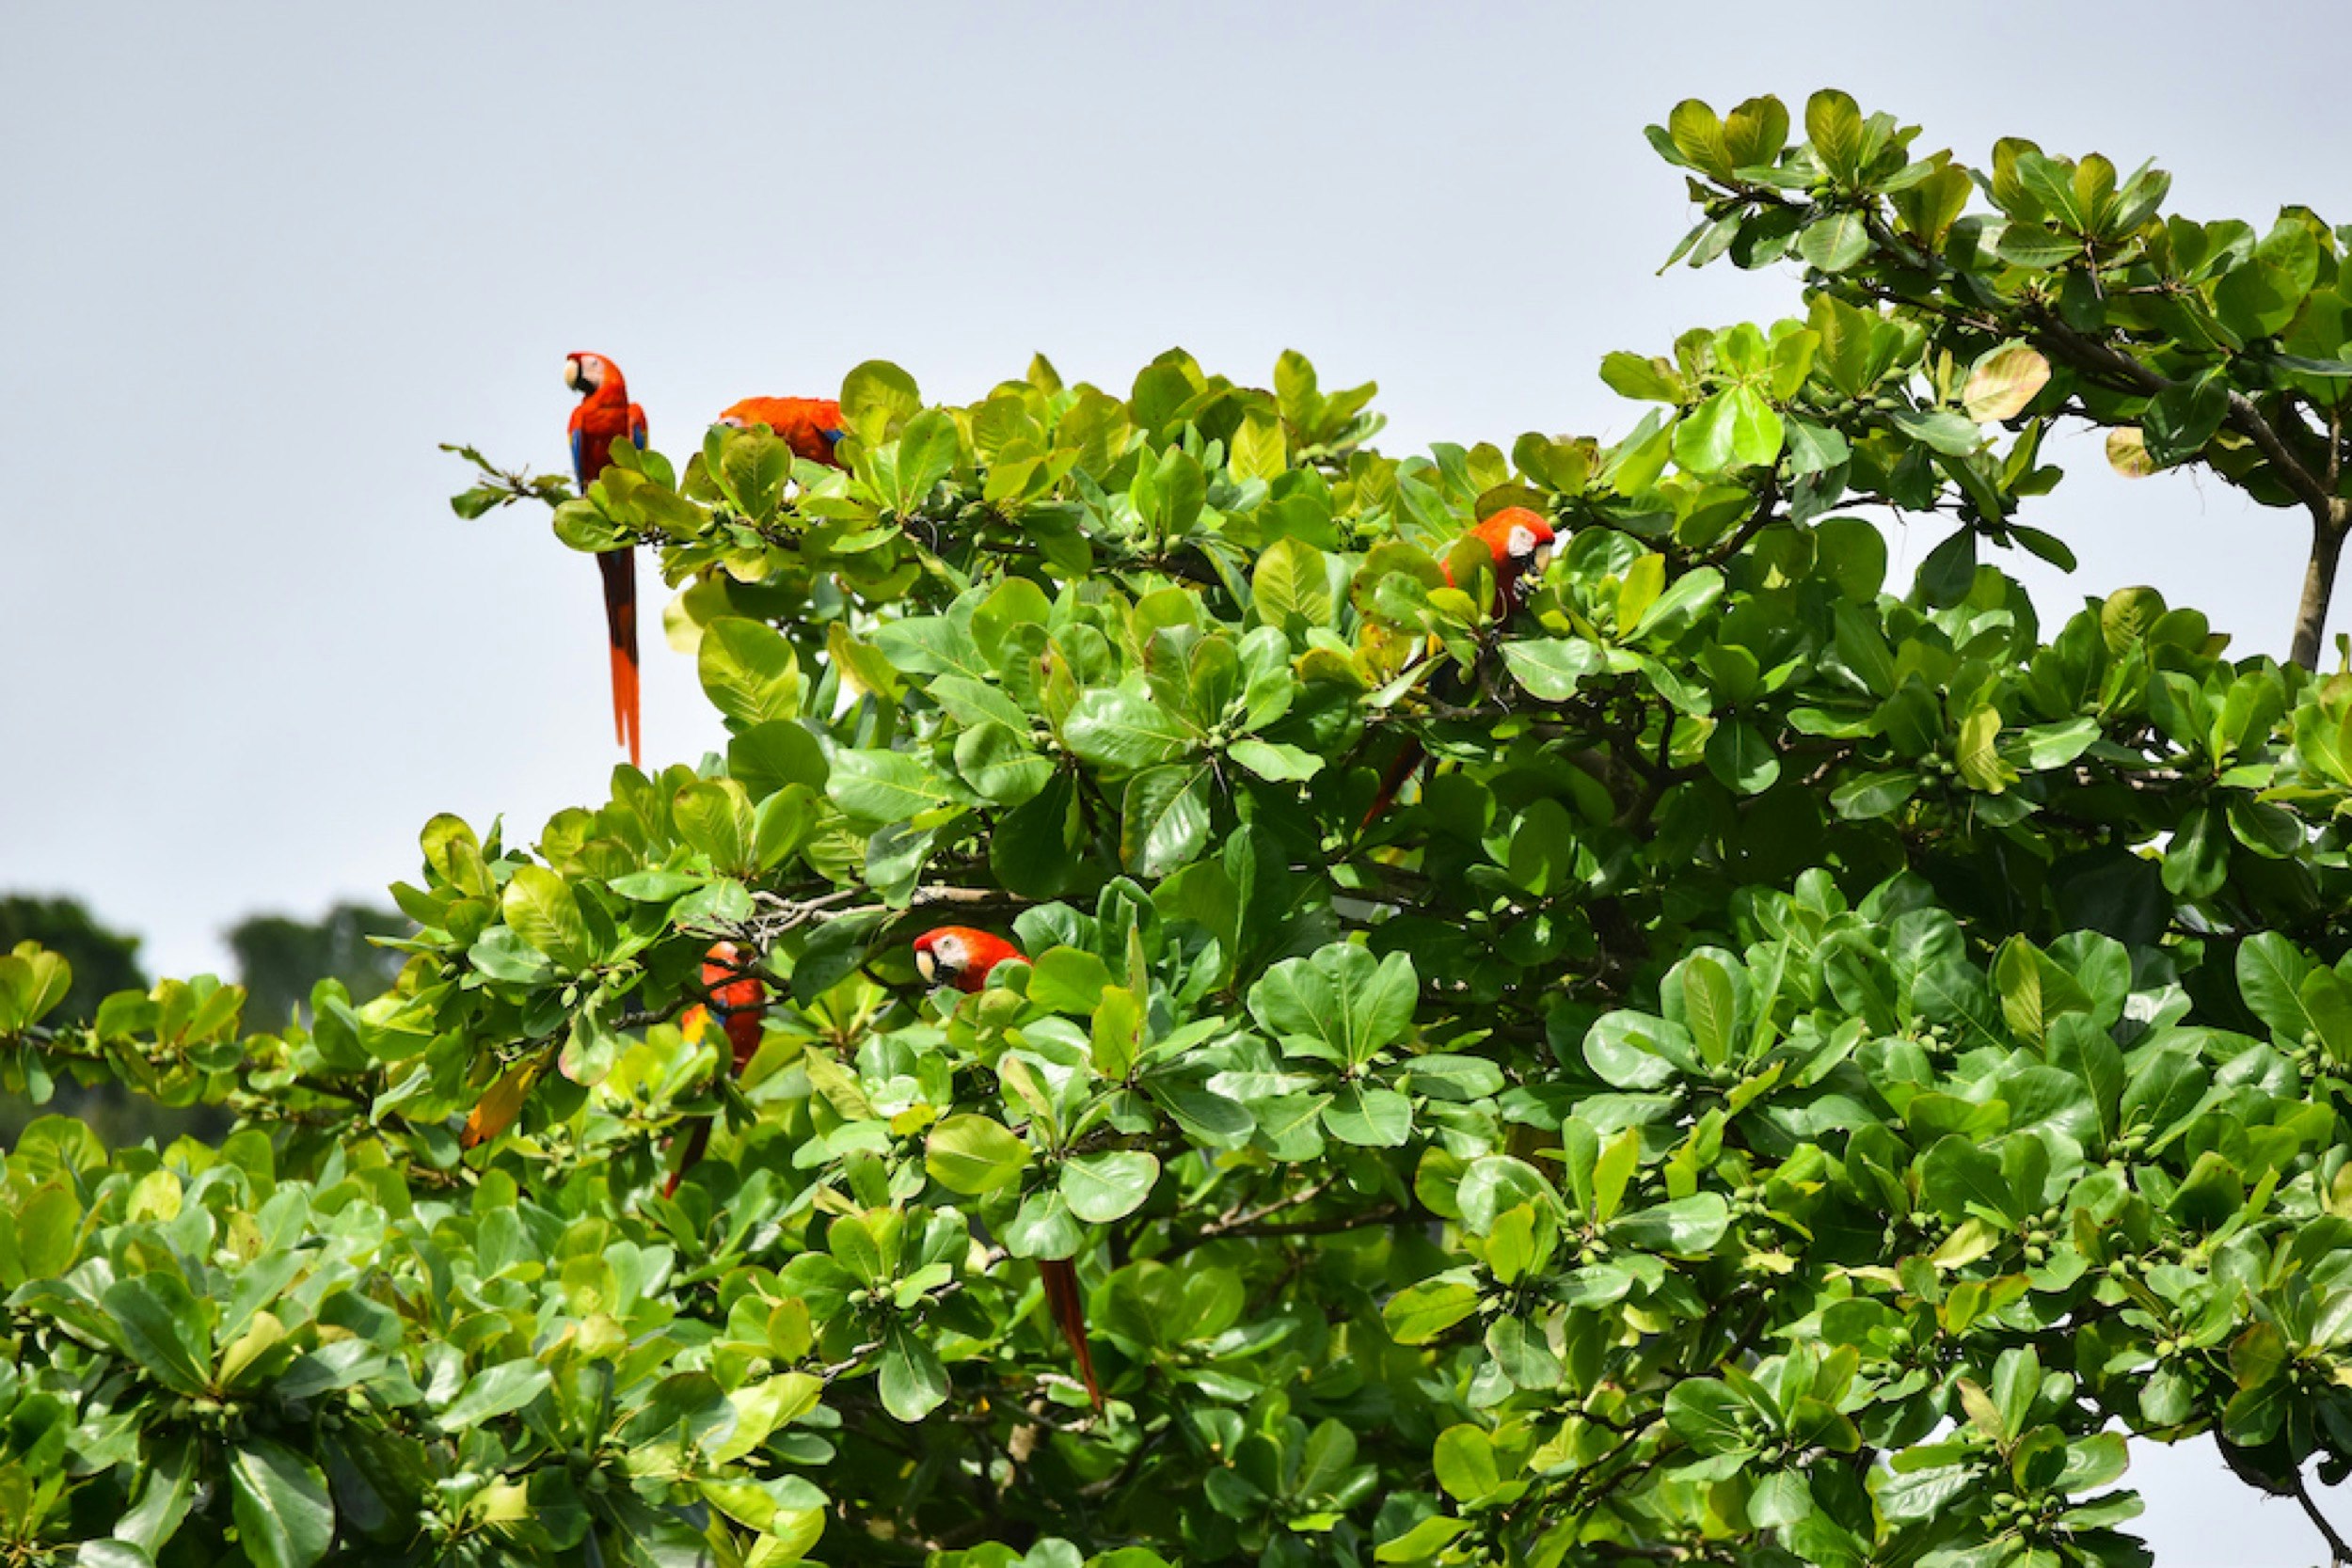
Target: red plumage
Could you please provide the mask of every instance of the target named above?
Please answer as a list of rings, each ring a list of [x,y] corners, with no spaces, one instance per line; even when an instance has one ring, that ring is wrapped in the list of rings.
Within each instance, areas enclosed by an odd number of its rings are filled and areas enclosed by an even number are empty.
[[[1501,510],[1467,531],[1486,546],[1492,562],[1499,597],[1498,619],[1507,618],[1522,605],[1521,584],[1531,569],[1540,571],[1542,554],[1553,544],[1557,533],[1549,521],[1527,507],[1511,507]],[[1441,561],[1440,567],[1450,586],[1455,583],[1452,568]]]
[[[834,450],[844,430],[840,407],[836,400],[792,397],[755,397],[739,401],[722,415],[719,422],[742,427],[765,424],[790,446],[797,456],[809,461],[841,467]]]
[[[1488,549],[1497,586],[1497,621],[1507,620],[1523,605],[1525,578],[1532,573],[1540,574],[1547,553],[1557,536],[1550,521],[1526,507],[1510,507],[1500,511],[1468,531],[1468,536],[1479,540]],[[1359,837],[1390,808],[1398,793],[1426,759],[1419,739],[1409,738],[1381,778],[1375,796],[1358,828]],[[1456,586],[1452,565],[1440,560],[1440,569],[1449,586]]]
[[[925,979],[952,985],[965,993],[977,993],[985,988],[990,973],[1001,962],[1025,957],[1015,945],[993,934],[967,927],[952,926],[934,928],[916,938],[913,946]]]
[[[701,969],[701,984],[712,1005],[690,1008],[682,1021],[691,1037],[714,1013],[720,1020],[731,1049],[733,1072],[739,1076],[756,1053],[761,1040],[766,990],[763,982],[752,971],[756,960],[737,943],[722,942],[709,948]],[[683,1177],[704,1155],[711,1133],[713,1117],[699,1117],[688,1134],[682,1156],[664,1184],[663,1196],[673,1197]]]
[[[984,990],[991,971],[1006,960],[1026,958],[1012,942],[974,927],[952,926],[934,928],[917,937],[912,944],[925,980],[950,985],[968,995]],[[1073,1261],[1067,1259],[1038,1259],[1038,1267],[1049,1312],[1073,1353],[1079,1372],[1093,1408],[1099,1413],[1104,1405],[1091,1356],[1082,1294]]]
[[[1038,1259],[1038,1267],[1048,1307],[1057,1326],[1074,1353],[1078,1369],[1093,1409],[1100,1414],[1105,1402],[1092,1364],[1082,1294],[1073,1261],[1067,1259]]]
[[[648,426],[642,407],[628,401],[625,379],[617,366],[605,356],[582,352],[566,357],[565,383],[583,395],[571,413],[568,426],[577,483],[583,494],[611,465],[611,450],[615,441],[626,438],[642,450],[645,443]],[[608,633],[613,712],[617,740],[627,748],[632,765],[642,764],[642,704],[633,552],[625,547],[598,554]]]

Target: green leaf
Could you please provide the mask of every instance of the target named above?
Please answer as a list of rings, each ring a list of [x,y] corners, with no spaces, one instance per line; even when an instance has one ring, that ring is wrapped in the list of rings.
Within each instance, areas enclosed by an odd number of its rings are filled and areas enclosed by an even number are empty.
[[[1857,264],[1869,253],[1870,240],[1861,213],[1844,210],[1813,222],[1800,233],[1797,243],[1800,255],[1814,268],[1826,273],[1840,273]]]
[[[1597,644],[1580,639],[1560,638],[1506,641],[1501,646],[1504,661],[1515,680],[1530,694],[1543,701],[1565,702],[1572,698],[1581,681],[1603,671],[1607,657]]]
[[[1029,1194],[1003,1232],[1006,1248],[1015,1257],[1059,1259],[1073,1257],[1084,1243],[1084,1234],[1059,1190],[1043,1190]]]
[[[1964,415],[1946,409],[1896,409],[1886,416],[1897,429],[1933,451],[1959,457],[1971,454],[1982,445],[1983,438],[1976,424]]]
[[[1643,617],[1665,589],[1666,564],[1663,555],[1648,552],[1637,557],[1624,570],[1614,608],[1616,625],[1621,634],[1629,636],[1638,626]]]
[[[1750,1414],[1747,1404],[1724,1383],[1709,1378],[1693,1378],[1676,1383],[1665,1397],[1664,1413],[1669,1430],[1701,1456],[1748,1451],[1740,1428],[1742,1417]]]
[[[1275,783],[1305,782],[1315,776],[1323,768],[1323,758],[1297,746],[1269,743],[1253,738],[1245,738],[1233,742],[1228,749],[1228,754],[1233,762],[1264,780]]]
[[[1676,464],[1692,474],[1706,475],[1720,473],[1732,466],[1737,447],[1739,415],[1733,404],[1732,389],[1715,392],[1686,414],[1675,425],[1671,447]]]
[[[886,499],[892,510],[902,515],[914,513],[940,481],[946,477],[961,457],[960,438],[954,417],[939,409],[926,409],[909,419],[898,441],[893,491]]]
[[[1283,473],[1288,465],[1285,438],[1279,416],[1260,407],[1250,408],[1233,437],[1229,467],[1236,478],[1272,480]]]
[[[1917,773],[1905,769],[1865,772],[1851,777],[1831,790],[1831,804],[1839,816],[1851,820],[1867,820],[1887,815],[1910,800],[1921,785]]]
[[[459,1433],[492,1418],[522,1409],[551,1384],[548,1369],[536,1360],[520,1358],[501,1363],[474,1374],[455,1398],[437,1417],[437,1423],[444,1432]]]
[[[782,721],[755,726],[735,736],[727,745],[728,774],[743,784],[755,799],[762,799],[793,783],[822,791],[829,768],[823,752],[811,733],[799,722]]]
[[[2035,223],[2012,222],[2001,227],[1993,247],[2001,260],[2012,265],[2031,271],[2047,271],[2060,267],[2081,254],[2085,242],[2075,235],[2058,232]]]
[[[1724,584],[1722,574],[1711,566],[1701,566],[1682,573],[1644,610],[1632,635],[1655,647],[1673,642],[1708,614],[1722,597]]]
[[[146,1554],[153,1554],[173,1537],[193,1503],[198,1481],[199,1448],[194,1437],[151,1435],[142,1446],[143,1465],[132,1505],[117,1519],[112,1531],[120,1542]]]
[[[1472,1313],[1478,1306],[1478,1291],[1468,1284],[1453,1281],[1431,1281],[1399,1290],[1383,1307],[1383,1321],[1391,1336],[1400,1344],[1416,1345],[1429,1342]]]
[[[262,1568],[305,1568],[323,1560],[334,1537],[335,1514],[323,1473],[314,1463],[277,1441],[259,1437],[244,1440],[229,1452],[229,1465],[232,1512],[244,1553]]]
[[[1482,1428],[1465,1423],[1451,1427],[1439,1434],[1433,1451],[1433,1468],[1440,1488],[1459,1502],[1475,1503],[1494,1494],[1502,1485],[1491,1436]]]
[[[1376,961],[1363,947],[1338,942],[1322,948],[1311,958],[1287,959],[1269,970],[1248,993],[1248,1006],[1252,1016],[1294,1053],[1314,1055],[1344,1066],[1359,1066],[1401,1038],[1411,1023],[1419,985],[1411,958],[1400,952]]]
[[[126,1352],[159,1383],[185,1397],[206,1393],[211,1376],[210,1312],[174,1274],[155,1272],[108,1285],[101,1300]]]
[[[1859,170],[1863,138],[1863,122],[1859,109],[1851,96],[1832,87],[1815,91],[1808,100],[1804,117],[1807,137],[1823,166],[1842,181],[1851,182]]]
[[[23,1201],[15,1216],[16,1243],[24,1279],[58,1278],[72,1266],[79,1242],[85,1209],[74,1194],[61,1183],[52,1182],[34,1189]]]
[[[763,521],[772,516],[791,472],[794,455],[788,444],[771,431],[754,427],[710,433],[718,453],[715,465],[711,463],[712,445],[707,440],[704,452],[707,467],[738,508],[752,519]]]
[[[949,1386],[945,1370],[935,1351],[904,1322],[893,1322],[885,1330],[881,1355],[878,1389],[884,1408],[894,1418],[906,1423],[920,1421],[946,1400]]]
[[[1961,777],[1974,788],[1995,796],[2019,780],[2019,773],[1997,752],[1996,742],[2003,720],[1998,710],[1988,705],[1975,708],[1961,721],[1955,746],[1955,762]]]
[[[906,821],[945,802],[949,798],[947,783],[913,753],[882,749],[844,750],[834,752],[831,774],[826,783],[827,794],[843,812],[864,821],[884,825]]]
[[[566,971],[583,968],[594,958],[586,926],[570,885],[557,873],[536,864],[516,866],[501,896],[501,906],[505,924],[532,947]]]
[[[1316,626],[1330,626],[1336,610],[1325,554],[1297,537],[1277,539],[1260,557],[1251,578],[1251,600],[1262,621],[1270,626],[1290,630],[1295,625]]]
[[[1117,1150],[1073,1157],[1063,1164],[1058,1190],[1075,1217],[1091,1224],[1107,1224],[1128,1216],[1148,1198],[1159,1174],[1159,1161],[1147,1151]]]
[[[1091,951],[1062,945],[1049,949],[1034,959],[1027,988],[1027,998],[1036,1006],[1068,1013],[1091,1014],[1100,1003],[1104,990],[1114,984],[1114,977],[1104,960]]]
[[[1954,1224],[1980,1212],[1989,1222],[2003,1226],[2024,1217],[2015,1212],[2016,1199],[1997,1156],[1965,1137],[1949,1134],[1930,1149],[1921,1165],[1921,1202]]]
[[[720,617],[704,627],[697,653],[697,670],[704,690],[730,721],[746,726],[797,718],[800,709],[803,679],[790,643],[771,626],[739,617]]]
[[[2220,369],[2166,388],[2151,401],[2142,422],[2142,439],[2149,461],[2158,466],[2172,466],[2198,455],[2217,432],[2228,411],[2228,385]]]
[[[1735,721],[1720,724],[1708,736],[1703,753],[1708,770],[1723,784],[1742,795],[1757,795],[1771,788],[1780,776],[1780,760],[1767,737],[1748,722]]]
[[[2205,898],[2219,891],[2228,880],[2232,840],[2225,806],[2211,805],[2186,814],[2164,851],[2163,879],[2165,887],[2184,901]]]
[[[2296,1041],[2316,1027],[2300,1000],[2303,985],[2314,966],[2294,944],[2279,933],[2266,931],[2250,936],[2239,946],[2235,960],[2236,980],[2247,1006],[2282,1039]]]
[[[1599,374],[1605,384],[1622,395],[1632,399],[1678,404],[1684,397],[1684,385],[1669,361],[1616,350],[1603,356]]]
[[[1130,778],[1121,799],[1121,863],[1136,876],[1155,879],[1198,858],[1207,847],[1211,826],[1210,770],[1204,767],[1173,766],[1148,769]]]
[[[948,1117],[934,1127],[927,1139],[925,1164],[930,1175],[951,1191],[967,1196],[986,1193],[1017,1180],[1031,1155],[1028,1145],[993,1118],[972,1113]]]
[[[1628,1246],[1674,1256],[1695,1257],[1712,1250],[1729,1227],[1730,1209],[1719,1194],[1703,1193],[1625,1213],[1609,1227],[1612,1238]]]
[[[681,787],[673,800],[672,816],[680,837],[687,845],[708,858],[715,870],[733,875],[746,875],[759,868],[757,818],[747,790],[734,779],[698,780]]]
[[[1739,465],[1750,467],[1769,466],[1777,463],[1785,436],[1785,427],[1781,416],[1762,395],[1750,387],[1742,386],[1733,388],[1729,394],[1732,423],[1732,456]]]
[[[1635,1090],[1660,1088],[1671,1083],[1677,1074],[1697,1066],[1696,1047],[1686,1030],[1667,1020],[1621,1008],[1602,1016],[1588,1029],[1583,1045],[1583,1057],[1599,1078],[1616,1087]]]
[[[1677,966],[1683,1021],[1702,1061],[1712,1064],[1726,1062],[1740,1048],[1737,993],[1730,976],[1713,958],[1697,953]]]
[[[1203,738],[1184,719],[1130,688],[1090,689],[1080,696],[1063,728],[1069,749],[1085,762],[1120,771],[1135,771],[1172,762],[1197,749]]]
[[[1324,1122],[1332,1136],[1344,1143],[1367,1147],[1396,1148],[1406,1144],[1412,1127],[1411,1102],[1406,1096],[1393,1090],[1350,1083],[1342,1085],[1323,1112]]]
[[[913,376],[888,361],[873,360],[861,363],[845,377],[839,400],[845,421],[857,432],[861,439],[876,443],[885,438],[890,425],[902,423],[921,408],[921,396]]]

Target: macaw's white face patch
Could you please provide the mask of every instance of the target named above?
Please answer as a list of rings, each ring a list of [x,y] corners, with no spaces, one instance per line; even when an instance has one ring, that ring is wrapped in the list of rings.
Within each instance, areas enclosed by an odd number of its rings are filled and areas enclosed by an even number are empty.
[[[596,390],[604,383],[607,366],[600,356],[594,355],[580,355],[568,358],[565,363],[565,382],[573,390],[585,394]]]
[[[969,958],[962,939],[946,934],[933,942],[928,949],[918,950],[916,956],[918,971],[927,983],[944,979],[952,981],[964,971]]]
[[[1511,557],[1520,560],[1529,560],[1536,555],[1538,546],[1536,538],[1533,531],[1523,525],[1515,525],[1507,536],[1506,548]]]
[[[744,428],[744,421],[740,416],[729,414],[722,417],[716,423],[725,427],[737,429]]]

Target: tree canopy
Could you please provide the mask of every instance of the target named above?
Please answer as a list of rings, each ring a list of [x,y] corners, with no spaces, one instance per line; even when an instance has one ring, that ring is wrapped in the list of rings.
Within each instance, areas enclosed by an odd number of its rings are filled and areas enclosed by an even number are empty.
[[[221,1146],[108,1151],[61,1117],[28,1130],[0,1186],[0,1562],[857,1563],[1135,1568],[1168,1562],[2140,1564],[2129,1443],[2214,1433],[2249,1485],[2299,1496],[2352,1466],[2352,1191],[2341,1116],[2352,1053],[2344,816],[2352,800],[2352,677],[2228,652],[2201,614],[2124,585],[2048,627],[1986,547],[2065,548],[2023,514],[2059,481],[2041,449],[2054,421],[2090,420],[2132,463],[2185,464],[2332,517],[2340,475],[2307,441],[2344,385],[2337,233],[2292,213],[2270,236],[2163,214],[2163,181],[2006,144],[1981,178],[1824,92],[1794,145],[1780,104],[1680,105],[1657,139],[1708,208],[1684,254],[1804,265],[1800,313],[1610,357],[1604,378],[1656,407],[1618,442],[1555,435],[1384,456],[1370,386],[1328,390],[1296,354],[1257,388],[1165,354],[1119,392],[1064,381],[1043,358],[968,405],[933,405],[891,364],[850,372],[838,469],[797,459],[769,430],[716,428],[684,459],[628,448],[583,498],[483,459],[461,513],[545,499],[573,548],[645,547],[678,592],[667,622],[729,732],[724,754],[613,780],[525,844],[448,816],[425,825],[398,983],[368,1003],[322,980],[304,1017],[243,1020],[236,988],[173,980],[53,1023],[68,966],[30,944],[0,959],[0,1062],[101,1067],[167,1102],[225,1104],[242,1124]],[[692,1017],[716,942],[749,955],[770,995],[756,1049],[738,1073]],[[923,986],[909,942],[950,921],[1018,942],[975,994]],[[1044,1303],[1033,1259],[1075,1261],[1106,1406],[1093,1410]],[[1471,526],[1522,506],[1558,530],[1558,557],[1507,594]],[[1912,583],[1888,581],[1884,509],[1954,522]],[[1408,744],[1432,764],[1367,825],[1364,813]],[[718,1129],[672,1197],[661,1191],[699,1117]]]

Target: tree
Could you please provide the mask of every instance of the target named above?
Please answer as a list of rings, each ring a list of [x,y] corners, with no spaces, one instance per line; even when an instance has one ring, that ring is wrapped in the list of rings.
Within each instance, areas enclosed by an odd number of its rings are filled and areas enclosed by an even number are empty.
[[[11,949],[29,941],[57,954],[72,966],[76,979],[58,1005],[57,1018],[78,1023],[90,1018],[103,998],[120,989],[143,989],[148,982],[137,958],[138,937],[102,927],[80,901],[70,897],[12,894],[0,896],[0,946]]]
[[[528,847],[445,816],[425,826],[399,983],[364,1005],[324,981],[308,1022],[241,1037],[238,991],[204,979],[110,998],[87,1026],[41,1022],[69,977],[35,948],[0,960],[0,1033],[12,1060],[99,1061],[161,1097],[226,1103],[246,1124],[220,1147],[107,1154],[71,1123],[37,1124],[7,1163],[0,1560],[127,1562],[428,1562],[1445,1563],[2139,1563],[2127,1443],[2213,1433],[2250,1484],[2299,1497],[2352,1468],[2352,1192],[2340,1117],[2352,1053],[2344,816],[2352,802],[2352,679],[2225,653],[2201,615],[2122,587],[2053,630],[1979,546],[2064,546],[2017,516],[2058,478],[2036,455],[2053,418],[2125,420],[2260,493],[2281,473],[2136,404],[2028,330],[2011,341],[1883,269],[1895,245],[1959,254],[1967,175],[1825,93],[1792,148],[1777,104],[1677,110],[1663,143],[1711,172],[1697,252],[1756,261],[1785,238],[1810,266],[1803,316],[1684,337],[1671,358],[1613,356],[1603,373],[1660,407],[1617,444],[1546,435],[1395,460],[1372,450],[1371,386],[1327,392],[1296,355],[1260,390],[1163,355],[1120,397],[1034,365],[967,407],[928,407],[903,371],[868,363],[843,385],[845,472],[796,462],[770,432],[714,430],[684,464],[635,451],[553,519],[566,544],[656,550],[729,746],[701,768],[616,768],[610,800],[557,815]],[[2276,256],[2158,213],[2140,185],[2130,228],[1979,277],[2002,302],[2146,265],[2181,299]],[[755,956],[771,994],[763,1040],[739,1081],[679,1024],[716,942]],[[1556,520],[1565,547],[1509,617],[1469,525],[1515,505]],[[908,942],[947,920],[1010,933],[1025,952],[971,996],[919,986]],[[1075,1259],[1109,1408],[1090,1410],[1024,1259]],[[1899,595],[1866,507],[1947,512],[1964,525]],[[1359,833],[1377,780],[1408,740],[1436,767]],[[680,1130],[714,1115],[721,1127],[672,1201],[659,1195]],[[483,461],[469,515],[549,491]],[[2328,310],[2339,239],[2312,230],[2307,310]],[[2034,165],[2033,188],[2102,189],[2090,159]],[[2268,426],[2325,393],[2302,385],[2255,410]]]
[[[104,997],[125,988],[144,988],[148,982],[136,954],[139,938],[102,926],[77,898],[17,894],[0,896],[0,952],[31,942],[56,953],[71,964],[74,980],[54,1015],[61,1021],[87,1022]],[[169,1111],[135,1095],[103,1073],[92,1073],[87,1083],[53,1078],[39,1061],[26,1061],[27,1078],[22,1094],[0,1088],[0,1147],[12,1146],[26,1125],[46,1107],[51,1113],[76,1117],[110,1145],[135,1144],[151,1136],[166,1139],[210,1125],[218,1132],[216,1114]]]
[[[409,926],[394,911],[341,901],[315,923],[282,915],[259,914],[246,917],[230,929],[227,940],[236,958],[247,1012],[258,1020],[282,1017],[306,1005],[316,983],[325,978],[337,979],[355,1001],[371,1000],[396,981],[401,963],[400,953],[373,944],[370,939],[405,934]]]

